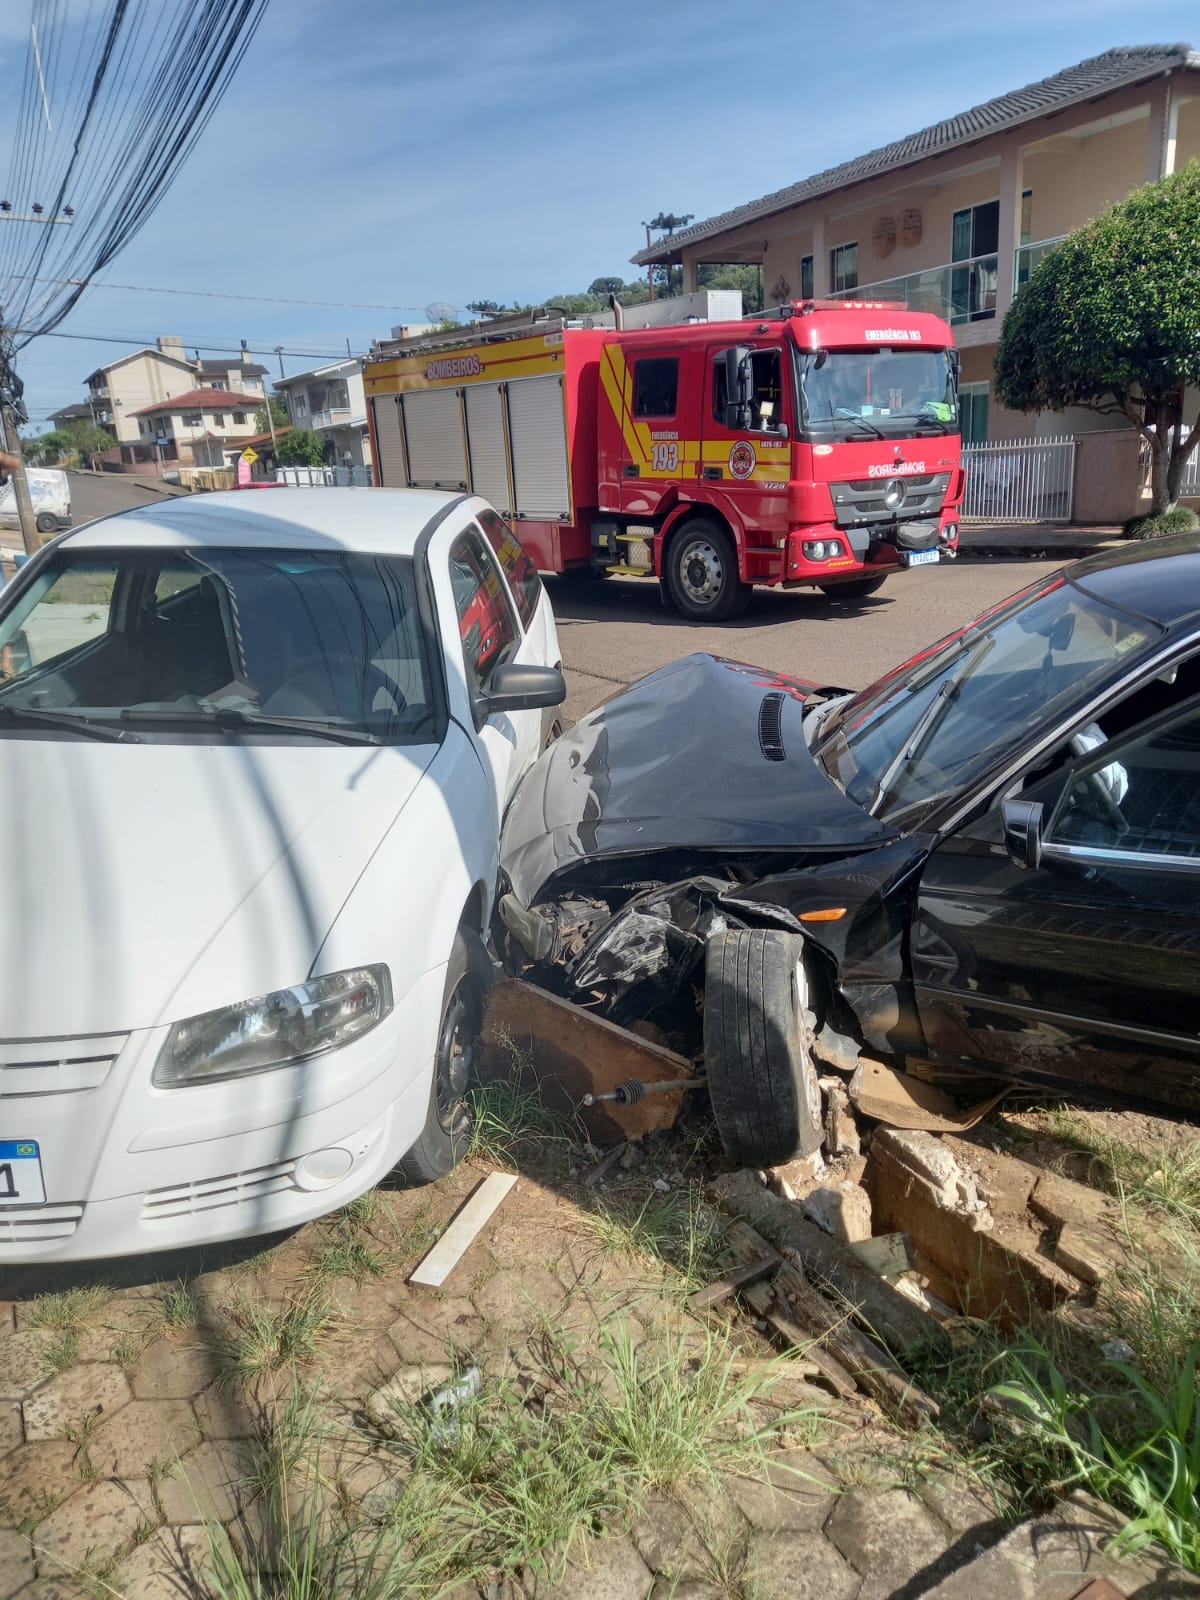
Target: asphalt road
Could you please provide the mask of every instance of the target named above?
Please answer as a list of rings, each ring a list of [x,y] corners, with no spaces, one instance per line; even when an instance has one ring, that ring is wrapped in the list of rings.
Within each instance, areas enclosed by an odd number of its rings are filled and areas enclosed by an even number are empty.
[[[74,527],[99,517],[141,506],[157,503],[164,497],[155,479],[152,485],[131,475],[67,472],[71,493],[72,520]]]
[[[873,597],[859,602],[835,603],[816,591],[756,590],[749,609],[734,622],[707,626],[688,622],[661,604],[657,585],[650,580],[608,578],[591,583],[546,579],[556,615],[569,690],[564,719],[571,723],[624,685],[692,651],[708,651],[822,682],[861,688],[893,666],[1056,567],[1059,563],[1006,561],[949,564],[900,574]]]

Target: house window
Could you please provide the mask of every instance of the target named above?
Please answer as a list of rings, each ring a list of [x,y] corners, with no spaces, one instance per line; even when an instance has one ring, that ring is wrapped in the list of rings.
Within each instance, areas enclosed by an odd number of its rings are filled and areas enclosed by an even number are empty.
[[[988,436],[989,414],[989,386],[986,382],[961,386],[959,392],[960,423],[963,445],[987,443]]]
[[[1025,189],[1022,194],[1020,221],[1020,242],[1022,246],[1029,244],[1032,239],[1032,189]]]
[[[189,413],[182,416],[182,423],[184,427],[191,428],[198,428],[202,426],[203,418],[201,413]]]
[[[998,262],[999,200],[961,209],[952,215],[952,262],[965,264],[954,268],[951,279],[951,323],[958,323],[995,317]]]
[[[677,358],[651,358],[638,361],[635,366],[635,385],[634,416],[639,417],[670,417],[676,414],[679,364]]]
[[[831,255],[831,291],[836,294],[857,289],[858,282],[857,241],[832,248]]]
[[[233,424],[236,426],[242,426],[246,424],[247,419],[245,411],[233,411]]]
[[[228,384],[226,380],[213,380],[209,386],[215,390],[224,391],[228,389]]]
[[[810,254],[802,257],[800,263],[800,288],[799,292],[801,300],[814,298],[814,256]]]
[[[304,394],[298,393],[293,398],[293,402],[294,414],[299,417],[306,416],[306,400]]]

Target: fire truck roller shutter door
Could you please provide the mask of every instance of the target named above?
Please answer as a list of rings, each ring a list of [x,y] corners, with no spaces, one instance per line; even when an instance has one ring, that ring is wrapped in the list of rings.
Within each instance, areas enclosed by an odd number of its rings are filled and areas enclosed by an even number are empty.
[[[403,409],[412,486],[433,489],[467,489],[468,483],[465,444],[459,395],[454,387],[404,394]]]
[[[507,389],[517,517],[535,520],[571,521],[571,515],[566,432],[561,378],[557,374],[512,380]]]
[[[465,386],[468,443],[473,489],[505,516],[511,515],[508,468],[503,417],[503,396],[498,383],[478,383]]]
[[[378,451],[378,459],[376,463],[376,478],[379,483],[391,487],[404,487],[408,484],[398,395],[382,395],[371,400]]]

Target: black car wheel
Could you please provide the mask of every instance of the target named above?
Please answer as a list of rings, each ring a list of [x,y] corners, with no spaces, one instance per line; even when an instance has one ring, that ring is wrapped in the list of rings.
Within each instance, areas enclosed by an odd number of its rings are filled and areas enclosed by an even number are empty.
[[[409,1185],[433,1183],[450,1171],[468,1151],[471,1134],[471,1117],[466,1095],[474,1080],[485,996],[490,980],[490,968],[481,941],[471,930],[459,928],[448,967],[426,1122],[419,1138],[398,1164],[398,1171]]]
[[[52,534],[58,531],[58,520],[52,513],[43,513],[36,518],[36,530],[43,534]]]
[[[769,1166],[818,1151],[822,1138],[822,1098],[807,1042],[811,1026],[810,997],[802,938],[777,930],[741,929],[716,935],[707,943],[704,1004],[704,1053],[708,1087],[716,1125],[727,1155],[742,1166]]]
[[[665,570],[666,583],[671,600],[681,614],[692,619],[712,622],[726,620],[741,612],[749,602],[752,587],[740,580],[733,541],[726,531],[712,522],[699,519],[690,522],[672,537],[667,552]]]
[[[887,581],[885,576],[867,578],[853,579],[840,582],[819,585],[823,593],[832,598],[855,599],[865,598],[877,592]]]

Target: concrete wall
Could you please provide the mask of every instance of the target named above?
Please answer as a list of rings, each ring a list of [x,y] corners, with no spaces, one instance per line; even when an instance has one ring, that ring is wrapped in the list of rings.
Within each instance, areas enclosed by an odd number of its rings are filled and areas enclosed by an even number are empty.
[[[110,404],[113,411],[115,436],[122,443],[135,442],[141,437],[138,418],[134,414],[145,407],[187,392],[195,387],[194,373],[189,365],[153,352],[145,352],[109,370]]]
[[[1141,435],[1127,426],[1120,430],[1105,430],[1079,434],[1076,446],[1072,521],[1082,524],[1121,524],[1144,507],[1139,464]]]

